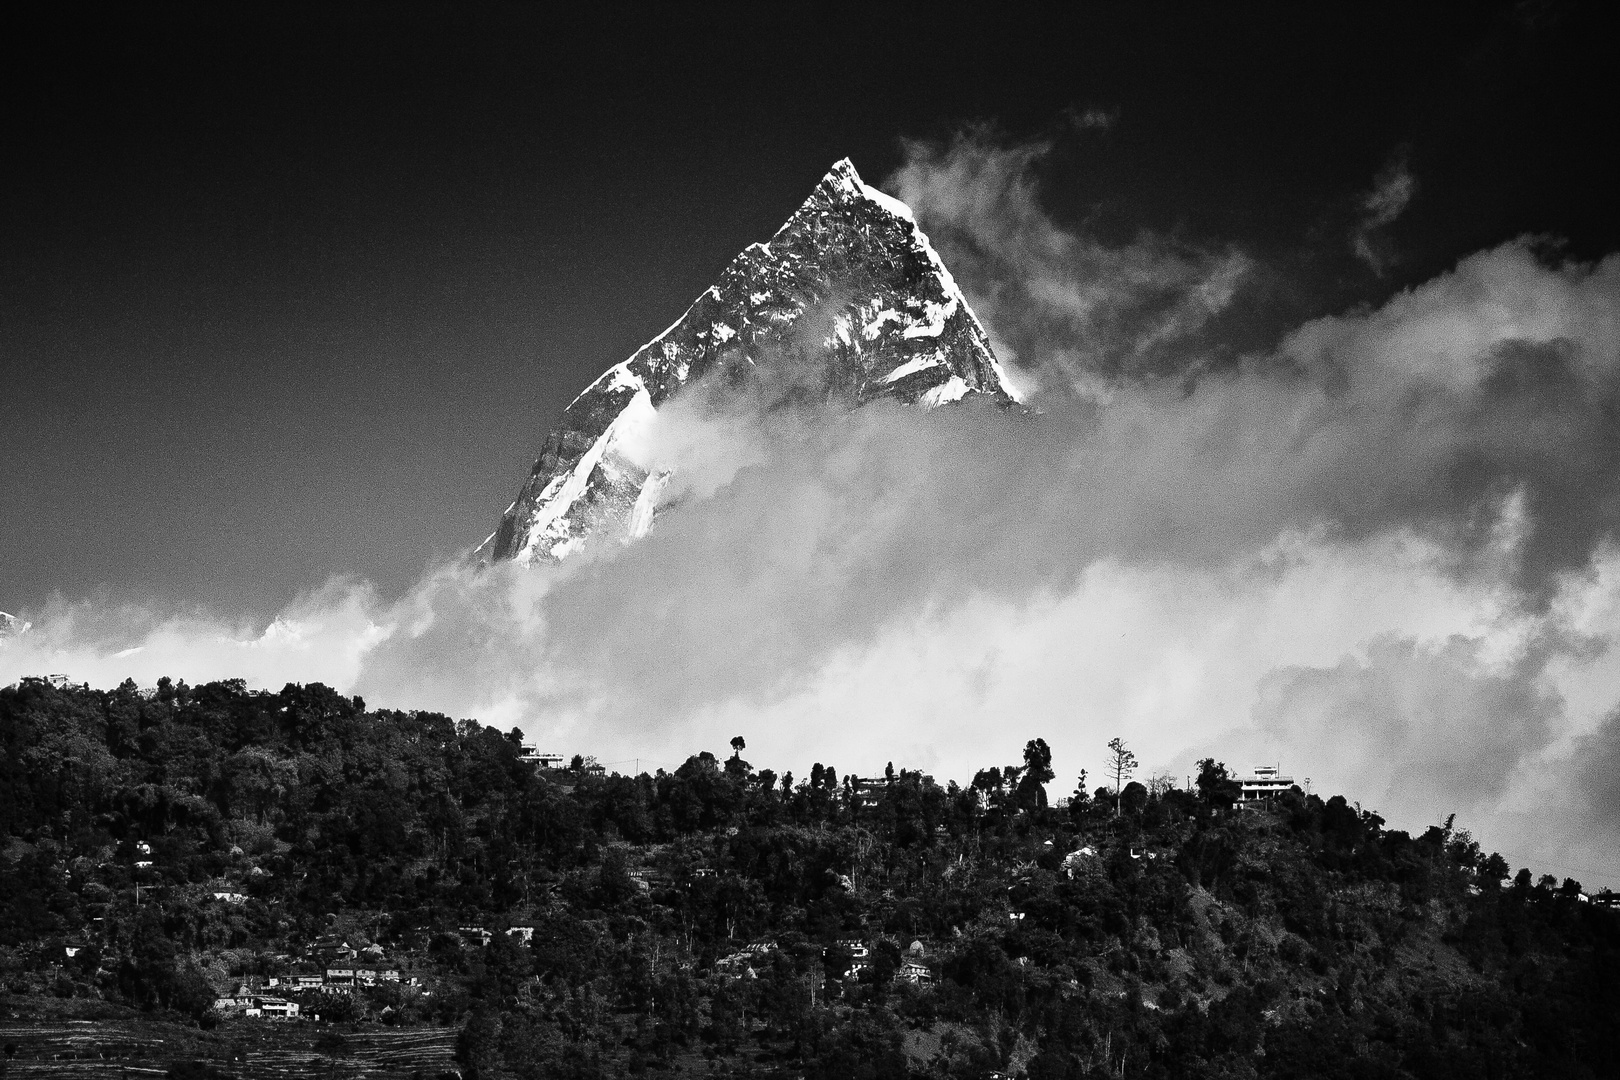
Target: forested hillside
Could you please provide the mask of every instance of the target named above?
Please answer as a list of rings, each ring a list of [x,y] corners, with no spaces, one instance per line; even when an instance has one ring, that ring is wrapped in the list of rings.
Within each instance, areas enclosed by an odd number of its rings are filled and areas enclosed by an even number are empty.
[[[750,765],[740,739],[730,756],[699,753],[670,774],[611,776],[586,767],[542,771],[519,759],[520,737],[436,714],[376,710],[317,684],[258,694],[235,682],[102,691],[32,679],[0,692],[0,1018],[92,999],[204,1026],[317,1023],[220,1018],[216,995],[329,968],[333,954],[398,970],[398,981],[287,992],[334,1032],[432,1025],[457,1031],[457,1067],[466,1077],[591,1077],[646,1073],[802,1077],[1290,1077],[1613,1076],[1620,1070],[1620,913],[1584,900],[1577,885],[1510,869],[1446,822],[1414,838],[1346,800],[1290,792],[1263,809],[1238,811],[1224,767],[1207,761],[1193,792],[1128,783],[1119,798],[1081,783],[1065,806],[1048,805],[1050,751],[1032,738],[1021,763],[985,768],[966,789],[901,768],[861,781],[819,764],[803,779]]]

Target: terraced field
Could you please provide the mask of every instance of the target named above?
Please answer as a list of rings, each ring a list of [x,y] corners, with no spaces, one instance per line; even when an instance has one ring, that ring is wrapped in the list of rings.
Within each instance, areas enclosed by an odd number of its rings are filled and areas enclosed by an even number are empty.
[[[293,1078],[329,1077],[338,1080],[368,1080],[386,1078],[434,1080],[446,1074],[458,1075],[451,1057],[457,1033],[451,1028],[379,1029],[333,1035],[299,1025],[241,1021],[207,1032],[161,1023],[98,1020],[49,1022],[0,1020],[0,1044],[7,1052],[0,1060],[0,1078],[44,1077],[89,1080],[164,1076],[176,1062],[201,1061],[238,1080],[289,1080]]]

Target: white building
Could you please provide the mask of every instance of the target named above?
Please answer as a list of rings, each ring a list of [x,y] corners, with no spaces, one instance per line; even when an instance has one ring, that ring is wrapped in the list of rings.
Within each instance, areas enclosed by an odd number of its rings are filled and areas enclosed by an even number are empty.
[[[250,993],[244,986],[236,994],[217,997],[214,1006],[216,1011],[238,1014],[247,1017],[262,1017],[274,1019],[296,1019],[300,1012],[300,1004],[279,997]]]
[[[567,761],[563,754],[539,751],[535,746],[521,745],[519,755],[519,760],[526,763],[532,764],[543,770],[561,770]]]
[[[1279,767],[1274,765],[1260,765],[1255,768],[1252,776],[1240,779],[1240,789],[1239,805],[1254,804],[1269,800],[1293,787],[1294,779],[1290,776],[1281,776]]]

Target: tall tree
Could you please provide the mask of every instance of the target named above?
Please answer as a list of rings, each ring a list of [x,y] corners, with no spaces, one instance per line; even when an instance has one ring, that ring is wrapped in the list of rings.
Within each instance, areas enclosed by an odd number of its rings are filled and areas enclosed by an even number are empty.
[[[1028,741],[1024,750],[1025,765],[1017,790],[1016,798],[1020,809],[1043,809],[1047,804],[1044,785],[1055,777],[1051,764],[1051,751],[1043,739],[1037,738]]]
[[[1121,738],[1116,737],[1107,744],[1110,752],[1109,771],[1114,779],[1114,792],[1116,799],[1115,812],[1116,818],[1120,812],[1120,800],[1125,782],[1128,781],[1138,762],[1135,754],[1129,750]]]

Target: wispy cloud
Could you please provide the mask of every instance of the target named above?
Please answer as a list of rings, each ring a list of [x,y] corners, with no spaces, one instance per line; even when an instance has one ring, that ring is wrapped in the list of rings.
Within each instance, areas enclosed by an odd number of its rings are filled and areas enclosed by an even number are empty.
[[[1252,270],[1249,258],[1235,250],[1208,250],[1147,231],[1125,245],[1112,245],[1058,226],[1043,207],[1036,167],[1054,150],[1052,141],[1009,142],[982,128],[965,132],[945,144],[907,143],[907,162],[886,182],[891,190],[916,211],[922,225],[969,292],[969,300],[990,325],[1000,352],[1049,393],[1096,392],[1098,381],[1123,372],[1183,368],[1201,330],[1230,305]],[[1090,126],[1111,125],[1109,114],[1096,113]]]
[[[1389,163],[1376,177],[1372,189],[1362,196],[1359,207],[1360,215],[1351,233],[1351,248],[1355,255],[1380,276],[1394,258],[1380,233],[1402,214],[1417,192],[1418,185],[1404,154]]]

